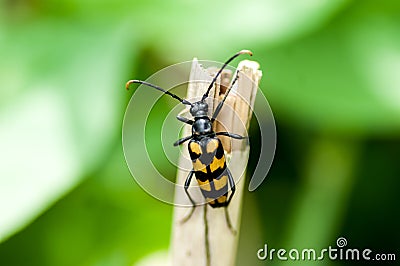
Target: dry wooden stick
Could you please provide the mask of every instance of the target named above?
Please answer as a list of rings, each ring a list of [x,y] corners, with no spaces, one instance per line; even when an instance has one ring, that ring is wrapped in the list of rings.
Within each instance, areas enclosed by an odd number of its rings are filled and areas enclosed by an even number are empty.
[[[186,223],[181,223],[182,219],[190,212],[190,208],[175,206],[174,211],[171,250],[172,254],[172,266],[184,266],[188,265],[199,266],[235,265],[238,235],[240,226],[240,216],[245,174],[249,151],[249,147],[246,140],[234,140],[225,137],[221,137],[224,146],[229,168],[236,182],[236,192],[228,208],[229,215],[233,226],[238,233],[234,235],[228,228],[225,218],[225,208],[212,208],[208,205],[197,206],[191,218]],[[218,117],[214,128],[215,132],[226,131],[246,136],[258,86],[261,76],[258,63],[252,61],[244,60],[239,65],[238,80],[229,95]],[[188,100],[200,99],[206,90],[212,79],[211,73],[216,72],[211,69],[206,70],[201,67],[195,57],[193,61],[187,95]],[[179,162],[179,169],[177,175],[177,184],[184,184],[189,171],[192,167],[186,144],[181,146],[182,152]],[[221,86],[217,85],[210,93],[216,99],[222,99],[223,95],[219,94],[225,92],[228,85],[225,80],[229,80],[230,72],[224,71],[222,77]],[[196,202],[202,202],[200,190],[194,177],[189,191]],[[175,193],[175,202],[183,202],[187,197],[182,186],[178,187]],[[218,101],[209,99],[210,115],[216,106]],[[183,132],[185,136],[191,134],[190,126],[185,126]],[[208,251],[205,245],[208,239]],[[190,202],[186,200],[189,207]]]

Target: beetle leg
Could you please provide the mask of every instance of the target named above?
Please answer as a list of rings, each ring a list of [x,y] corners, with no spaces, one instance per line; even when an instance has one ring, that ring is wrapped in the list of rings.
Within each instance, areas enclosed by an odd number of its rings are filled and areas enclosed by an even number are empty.
[[[242,139],[247,140],[247,145],[249,145],[249,137],[241,136],[241,135],[228,132],[217,132],[216,135],[221,135],[236,139]]]
[[[225,217],[227,225],[229,229],[232,233],[234,235],[238,234],[237,233],[235,229],[233,227],[231,223],[228,211],[228,206],[226,206],[224,207],[225,211]]]
[[[190,185],[191,180],[194,173],[194,170],[191,170],[186,179],[184,186],[185,193],[186,193],[188,197],[192,204],[192,208],[190,212],[181,222],[182,223],[184,223],[189,220],[193,213],[195,209],[196,205],[194,201],[190,195],[188,191],[188,189]]]
[[[216,135],[221,135],[229,137],[236,139],[248,139],[248,137],[242,136],[237,134],[226,132],[217,132]]]
[[[187,124],[191,125],[195,122],[194,121],[184,117],[178,115],[176,118],[180,121]]]
[[[224,206],[225,212],[225,216],[227,225],[231,232],[235,235],[236,235],[236,231],[233,227],[231,222],[230,219],[228,211],[228,206],[234,194],[236,189],[235,184],[235,182],[231,173],[228,168],[226,169],[227,173],[229,182],[231,189],[231,194],[229,198],[225,207]]]
[[[188,136],[180,139],[173,144],[175,146],[181,145],[183,143],[192,138],[193,138],[192,134],[191,136]]]
[[[230,187],[231,187],[231,195],[230,195],[228,200],[226,206],[228,206],[234,194],[236,189],[235,184],[235,182],[233,178],[231,173],[227,167],[226,169],[227,173]]]

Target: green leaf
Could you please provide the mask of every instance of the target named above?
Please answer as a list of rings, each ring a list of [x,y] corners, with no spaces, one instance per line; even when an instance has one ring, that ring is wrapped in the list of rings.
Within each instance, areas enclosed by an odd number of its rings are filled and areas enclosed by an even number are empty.
[[[84,175],[96,167],[104,157],[108,147],[118,135],[123,107],[122,98],[125,94],[123,76],[127,65],[122,56],[128,52],[121,25],[108,26],[100,25],[96,29],[89,23],[77,23],[54,19],[42,19],[23,26],[16,24],[7,25],[0,48],[0,77],[2,81],[0,119],[0,145],[1,149],[0,186],[0,240],[3,240],[27,224],[42,211],[77,184]]]
[[[337,132],[353,135],[390,135],[400,130],[400,120],[395,118],[400,116],[400,96],[398,72],[400,64],[400,20],[391,9],[377,10],[365,9],[364,4],[355,5],[334,20],[326,27],[319,31],[279,47],[263,50],[261,63],[264,74],[261,87],[267,94],[272,104],[272,108],[283,118],[302,127],[330,132]]]

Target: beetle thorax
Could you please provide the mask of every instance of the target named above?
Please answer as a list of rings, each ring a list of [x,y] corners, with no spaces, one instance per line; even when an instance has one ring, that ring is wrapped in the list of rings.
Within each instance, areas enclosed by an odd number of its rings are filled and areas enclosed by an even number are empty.
[[[199,117],[195,118],[195,120],[192,126],[192,134],[195,135],[206,135],[212,133],[212,124],[210,120],[207,116],[203,116],[205,117]]]
[[[192,127],[192,134],[195,135],[204,135],[208,134],[212,132],[212,124],[208,116],[208,104],[202,101],[194,102],[190,109],[190,111],[191,115],[195,118]]]

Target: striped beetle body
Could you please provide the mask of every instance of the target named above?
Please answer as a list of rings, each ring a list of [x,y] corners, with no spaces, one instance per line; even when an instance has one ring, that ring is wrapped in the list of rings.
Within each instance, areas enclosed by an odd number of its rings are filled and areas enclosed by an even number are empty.
[[[221,141],[215,136],[213,137],[208,137],[197,140],[193,139],[190,141],[188,146],[189,152],[193,165],[194,174],[199,185],[202,193],[208,203],[212,207],[223,207],[228,205],[228,171],[225,158],[224,151]]]

